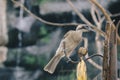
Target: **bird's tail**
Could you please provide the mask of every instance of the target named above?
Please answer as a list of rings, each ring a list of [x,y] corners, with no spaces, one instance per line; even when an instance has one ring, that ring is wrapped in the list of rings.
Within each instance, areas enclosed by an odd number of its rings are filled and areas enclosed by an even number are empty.
[[[55,55],[44,68],[44,70],[52,74],[52,72],[53,74],[58,64],[62,57],[62,55],[58,55],[60,54],[56,55]]]

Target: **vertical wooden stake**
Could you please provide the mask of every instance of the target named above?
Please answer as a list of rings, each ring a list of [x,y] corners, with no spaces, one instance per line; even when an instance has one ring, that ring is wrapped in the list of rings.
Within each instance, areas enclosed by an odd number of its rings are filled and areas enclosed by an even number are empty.
[[[107,23],[106,28],[106,34],[107,36],[105,38],[104,50],[103,63],[103,80],[117,80],[117,42],[116,31],[117,33],[116,28],[112,28],[114,27],[110,24],[112,23]]]
[[[109,23],[107,23],[106,28],[106,34],[104,44],[104,48],[103,61],[103,80],[110,80],[109,77],[110,76],[109,73],[109,58],[110,60],[109,53],[109,44],[110,40],[109,42],[110,38],[109,40],[110,36],[111,28]]]
[[[109,60],[110,68],[109,67],[110,74],[110,79],[108,80],[117,80],[117,42],[116,31],[117,33],[116,29],[112,29],[110,37],[110,55],[109,53],[110,57],[110,62]]]
[[[104,49],[103,62],[103,80],[109,80],[109,48],[108,41],[106,39],[104,43],[106,43],[104,45]]]

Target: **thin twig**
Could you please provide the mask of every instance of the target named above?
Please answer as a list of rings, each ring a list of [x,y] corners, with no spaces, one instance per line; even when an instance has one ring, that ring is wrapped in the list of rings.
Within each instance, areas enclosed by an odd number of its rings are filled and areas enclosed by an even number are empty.
[[[100,29],[101,30],[103,20],[98,12],[98,11],[95,6],[96,5],[92,5],[91,12],[91,13],[93,20],[97,26],[99,30]],[[101,41],[99,39],[100,35],[97,33],[96,32],[96,37],[95,38],[96,42],[97,52],[98,54],[102,55],[102,50],[101,52],[102,46]],[[98,20],[97,18],[98,16]]]
[[[88,25],[90,26],[88,27],[90,27],[95,31],[97,32],[104,37],[107,35],[101,30],[100,30],[95,26],[91,23],[78,11],[70,0],[66,0],[73,10],[73,12],[74,10],[76,14]]]
[[[117,36],[118,40],[117,43],[120,44],[120,37],[118,33],[118,30],[120,25],[120,21],[119,21],[116,26],[117,28]]]
[[[102,18],[101,16],[100,24],[102,24],[105,19],[104,15]]]
[[[103,45],[103,41],[100,41],[99,36],[100,35],[96,35],[96,40],[95,44],[96,42],[97,53],[96,54],[104,55],[103,54],[103,50],[102,52]],[[101,60],[103,59],[101,58],[100,58]]]
[[[95,12],[95,6],[93,5],[92,4],[91,11],[90,10],[91,14],[93,20],[96,25],[99,25],[99,21],[97,19]]]
[[[120,16],[120,13],[115,13],[117,14],[111,14],[110,17],[116,17]]]
[[[102,19],[98,11],[95,6],[96,5],[92,5],[91,12],[92,17],[95,24],[97,25],[98,29],[100,29],[101,31],[102,23],[104,20],[103,16]],[[97,18],[98,18],[98,19],[97,20]],[[97,34],[98,34],[98,33],[97,32]]]
[[[112,18],[111,20],[110,16],[104,8],[95,0],[90,0],[88,1],[92,2],[92,4],[96,5],[101,11],[104,15],[107,21],[112,22]],[[116,29],[115,24],[112,24],[112,30]],[[120,42],[119,36],[117,36],[117,41]],[[120,14],[119,13],[119,15],[120,15]]]
[[[68,61],[74,64],[76,64],[80,62],[81,61],[75,61],[71,59]]]
[[[94,57],[98,56],[103,58],[103,55],[95,54],[92,55],[85,59],[83,60],[90,62],[88,60]],[[69,62],[76,64],[80,62],[80,61],[69,60]]]
[[[102,70],[102,66],[99,65],[91,59],[88,59],[89,64],[90,63],[95,67],[100,70]],[[88,54],[84,57],[89,58]]]
[[[117,28],[118,29],[120,25],[120,20],[119,20],[116,26]]]
[[[89,59],[88,62],[90,63],[95,67],[100,70],[102,70],[102,67],[95,62],[91,59]],[[83,38],[84,42],[84,46],[87,50],[88,46],[88,39],[87,38]],[[86,54],[85,58],[89,58],[89,56],[90,55]]]
[[[106,10],[95,0],[89,0],[90,2],[91,3],[98,7],[104,15],[107,21],[112,22],[112,21]],[[112,23],[112,28],[115,29],[115,25],[113,24]]]
[[[78,11],[70,0],[67,0],[67,1],[70,6],[81,19],[87,24],[91,26],[93,26],[93,24],[86,19],[83,14]]]
[[[99,12],[96,8],[94,4],[94,9],[96,14],[98,18],[98,22],[99,21],[101,20],[101,16]]]
[[[43,23],[54,26],[60,26],[58,27],[67,26],[76,26],[80,24],[77,23],[65,23],[61,24],[63,23],[58,23],[50,22],[46,21],[39,17],[35,15],[25,7],[25,6],[18,2],[14,0],[11,0],[12,2],[19,5],[28,13],[36,19]]]
[[[92,55],[85,59],[86,62],[87,60],[97,56],[99,56],[103,58],[103,55],[95,54]]]
[[[117,14],[111,14],[108,16],[112,17],[116,17],[120,16],[120,13],[115,13]],[[103,22],[105,19],[105,17],[103,16],[100,21],[101,22]]]

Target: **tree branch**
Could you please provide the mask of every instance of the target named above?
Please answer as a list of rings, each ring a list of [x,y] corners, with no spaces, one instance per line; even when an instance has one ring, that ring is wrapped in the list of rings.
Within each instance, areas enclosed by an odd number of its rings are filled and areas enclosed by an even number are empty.
[[[89,0],[90,2],[98,7],[104,15],[107,21],[112,22],[112,21],[106,10],[95,0]],[[112,28],[115,29],[115,25],[113,24],[112,23]]]
[[[117,14],[111,14],[110,17],[116,17],[120,16],[120,13],[115,13]]]
[[[95,31],[97,32],[104,37],[107,35],[102,31],[98,29],[97,28],[97,27],[92,24],[79,12],[75,7],[70,0],[66,0],[73,10],[74,11],[75,11],[78,16],[88,25]]]
[[[96,5],[101,11],[104,15],[107,21],[110,21],[108,22],[112,23],[112,21],[109,15],[105,9],[95,0],[88,0],[93,3],[92,4]],[[112,26],[112,30],[114,30],[116,28],[114,24],[110,25]],[[119,13],[113,16],[112,14],[111,17],[118,16],[120,15]],[[118,35],[117,36],[117,41],[120,42],[120,39]]]
[[[98,56],[103,58],[103,55],[95,54],[93,55],[92,55],[85,59],[85,61],[86,61],[91,58]]]
[[[117,80],[117,43],[116,38],[117,40],[116,35],[116,28],[114,24],[110,24],[110,23],[114,23],[113,22],[110,17],[106,10],[95,0],[88,0],[93,3],[92,4],[96,5],[101,11],[105,17],[108,22],[110,22],[108,28],[109,30],[106,31],[106,36],[108,32],[108,36],[109,36],[109,32],[110,33],[110,37],[111,38],[107,37],[107,39],[105,39],[105,43],[106,45],[104,47],[104,52],[103,67],[103,80]],[[111,26],[111,30],[110,28]],[[110,43],[110,47],[109,45]]]
[[[70,0],[67,0],[68,3],[73,10],[73,12],[74,10],[76,14],[87,24],[91,26],[93,26],[93,24],[86,19],[83,15],[83,14],[78,11]]]
[[[118,29],[120,25],[120,21],[118,22],[116,28],[117,26],[117,44],[120,44],[120,37],[118,33]]]
[[[95,11],[95,7],[96,6],[92,5],[91,9],[90,13],[91,11],[91,15],[94,22],[97,26],[98,28],[99,23],[96,16]]]
[[[100,70],[102,70],[102,67],[95,62],[91,59],[88,59],[89,64],[90,63],[95,67]],[[88,46],[88,41],[85,37],[84,39],[84,46],[87,50]],[[89,56],[87,53],[85,57],[86,59],[90,57]]]
[[[76,26],[80,24],[77,23],[62,23],[64,24],[60,23],[55,23],[46,21],[39,17],[35,15],[30,11],[22,4],[14,0],[11,0],[12,2],[19,5],[28,13],[35,18],[41,22],[46,24],[49,25],[62,27],[63,26]]]

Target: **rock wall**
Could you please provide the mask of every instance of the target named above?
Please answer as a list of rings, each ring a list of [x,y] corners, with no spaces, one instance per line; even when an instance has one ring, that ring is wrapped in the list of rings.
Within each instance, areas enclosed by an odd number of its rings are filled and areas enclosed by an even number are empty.
[[[0,11],[1,9],[0,14],[0,62],[2,62],[6,60],[7,47],[6,49],[5,45],[6,45],[8,41],[7,30],[6,16],[6,0],[0,0]]]

